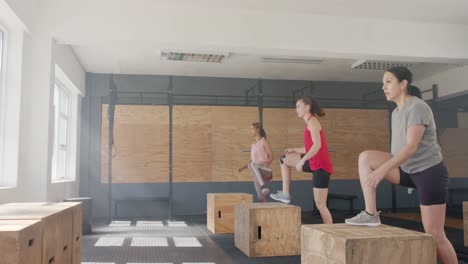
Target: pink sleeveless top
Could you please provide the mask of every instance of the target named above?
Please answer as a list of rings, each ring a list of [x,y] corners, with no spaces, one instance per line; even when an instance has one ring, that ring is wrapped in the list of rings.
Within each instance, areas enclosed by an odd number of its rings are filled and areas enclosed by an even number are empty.
[[[262,137],[257,143],[255,143],[251,144],[251,161],[254,162],[261,162],[267,165],[268,161],[268,155],[266,151],[264,146],[264,142],[265,138]]]
[[[335,173],[334,172],[332,163],[329,155],[328,148],[323,129],[320,130],[321,147],[318,153],[309,160],[309,167],[313,170],[323,169],[331,174]],[[306,153],[309,151],[314,143],[311,137],[311,134],[307,127],[307,122],[304,129],[304,142]],[[309,121],[312,116],[310,116]]]

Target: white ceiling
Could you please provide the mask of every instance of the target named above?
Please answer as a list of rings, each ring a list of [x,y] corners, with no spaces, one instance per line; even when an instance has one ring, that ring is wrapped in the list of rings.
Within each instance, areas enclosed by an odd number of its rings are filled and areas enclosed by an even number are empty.
[[[358,81],[380,81],[381,72],[351,69],[351,65],[358,59],[417,62],[414,68],[415,75],[420,78],[461,65],[468,65],[468,0],[411,0],[377,1],[373,0],[351,1],[330,0],[326,1],[308,0],[287,1],[281,0],[240,0],[236,1],[216,0],[169,0],[165,1],[157,0],[42,0],[40,13],[42,25],[59,43],[71,45],[86,71],[98,73],[146,74],[167,75],[234,77],[276,79]],[[208,63],[161,61],[159,56],[161,49],[186,52],[221,52],[230,54],[224,63]],[[261,57],[304,58],[324,59],[323,63],[316,65],[267,63],[261,62]]]

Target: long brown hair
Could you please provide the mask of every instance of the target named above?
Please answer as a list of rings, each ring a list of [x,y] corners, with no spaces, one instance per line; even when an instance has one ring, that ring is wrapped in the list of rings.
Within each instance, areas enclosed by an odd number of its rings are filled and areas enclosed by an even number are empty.
[[[310,107],[310,113],[313,115],[321,117],[325,115],[325,113],[322,108],[321,109],[317,101],[306,96],[305,96],[300,98],[296,101],[302,101],[305,105],[309,105]]]
[[[254,127],[259,131],[261,137],[265,138],[266,140],[266,133],[262,126],[260,122],[255,122],[251,124]]]

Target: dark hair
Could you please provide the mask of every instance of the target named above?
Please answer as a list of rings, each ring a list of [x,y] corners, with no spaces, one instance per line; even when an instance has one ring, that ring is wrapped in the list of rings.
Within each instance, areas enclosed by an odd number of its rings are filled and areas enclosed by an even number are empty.
[[[310,112],[312,115],[316,115],[321,117],[325,115],[325,112],[320,107],[317,101],[306,96],[304,96],[300,98],[296,101],[302,101],[305,105],[309,105],[310,107]]]
[[[254,127],[259,130],[260,136],[266,139],[267,137],[266,138],[266,133],[262,126],[260,122],[253,122],[255,123],[250,124]]]
[[[411,85],[412,81],[413,75],[409,69],[405,67],[399,66],[395,67],[393,67],[386,70],[386,71],[392,73],[401,83],[404,79],[408,82],[407,89],[409,95],[415,96],[419,98],[422,98],[420,89],[417,87],[413,85]]]
[[[413,96],[415,96],[421,99],[422,99],[421,91],[420,90],[417,86],[411,85],[407,88],[409,94]]]

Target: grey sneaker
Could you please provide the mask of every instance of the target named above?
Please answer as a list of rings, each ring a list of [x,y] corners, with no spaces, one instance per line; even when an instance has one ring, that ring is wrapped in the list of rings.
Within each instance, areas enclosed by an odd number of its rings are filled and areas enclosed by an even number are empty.
[[[287,195],[280,191],[279,191],[275,194],[270,194],[270,197],[275,200],[278,201],[289,204],[291,199],[292,198],[288,195]]]
[[[377,226],[381,224],[380,217],[380,211],[373,215],[369,215],[368,213],[363,210],[359,214],[352,218],[345,219],[345,223],[350,225],[367,226]]]

